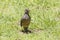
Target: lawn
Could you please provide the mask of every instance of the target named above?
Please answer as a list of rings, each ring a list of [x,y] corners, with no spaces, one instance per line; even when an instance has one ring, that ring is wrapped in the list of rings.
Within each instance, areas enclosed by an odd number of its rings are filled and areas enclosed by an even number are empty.
[[[60,0],[0,0],[0,40],[60,40]],[[29,26],[29,30],[33,31],[31,32],[33,33],[29,33],[27,34],[20,31],[24,28],[20,28],[22,27],[18,24],[20,24],[20,20],[23,15],[24,15],[24,11],[27,7],[28,9],[29,7],[30,13],[29,13],[31,17],[31,22]]]

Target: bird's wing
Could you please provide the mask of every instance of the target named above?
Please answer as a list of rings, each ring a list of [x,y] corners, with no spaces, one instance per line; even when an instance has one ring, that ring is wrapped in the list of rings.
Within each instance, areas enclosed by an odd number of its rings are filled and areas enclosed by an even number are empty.
[[[20,22],[21,28],[22,26],[22,18]]]

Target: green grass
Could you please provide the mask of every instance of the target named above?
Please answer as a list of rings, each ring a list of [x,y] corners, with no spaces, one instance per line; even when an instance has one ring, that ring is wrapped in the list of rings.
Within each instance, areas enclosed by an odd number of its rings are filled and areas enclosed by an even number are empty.
[[[60,40],[60,0],[0,0],[0,40]],[[20,20],[24,13],[24,11],[27,7],[28,8],[30,9],[31,23],[30,22],[29,28],[33,33],[26,34],[21,32],[19,31],[22,30],[22,29],[19,24]]]

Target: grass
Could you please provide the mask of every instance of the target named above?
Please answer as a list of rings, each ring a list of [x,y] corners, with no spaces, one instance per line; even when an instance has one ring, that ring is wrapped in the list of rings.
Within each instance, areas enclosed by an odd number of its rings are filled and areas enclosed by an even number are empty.
[[[0,40],[60,40],[60,0],[0,0]],[[24,13],[25,8],[29,8],[30,10],[31,22],[29,26],[29,28],[33,33],[26,34],[19,31],[22,29],[19,24],[20,20]]]

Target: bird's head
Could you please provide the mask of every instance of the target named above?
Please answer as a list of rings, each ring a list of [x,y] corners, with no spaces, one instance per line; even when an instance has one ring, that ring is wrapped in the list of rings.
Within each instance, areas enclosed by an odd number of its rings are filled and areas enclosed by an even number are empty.
[[[29,9],[25,9],[25,14],[29,14]]]

